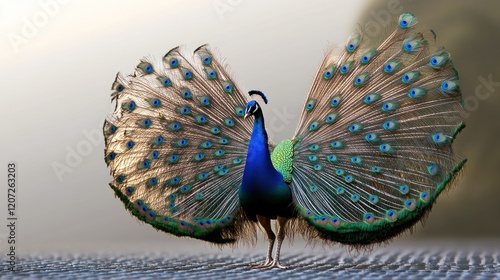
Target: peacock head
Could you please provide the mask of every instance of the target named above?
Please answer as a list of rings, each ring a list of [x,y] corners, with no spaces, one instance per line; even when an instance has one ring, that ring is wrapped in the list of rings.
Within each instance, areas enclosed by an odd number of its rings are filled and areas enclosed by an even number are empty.
[[[244,118],[246,119],[249,116],[253,115],[261,110],[260,106],[256,100],[252,100],[248,102],[245,107],[245,114]],[[266,105],[268,102],[267,97],[260,91],[254,90],[252,90],[248,92],[251,97],[256,96],[260,96],[264,101]]]

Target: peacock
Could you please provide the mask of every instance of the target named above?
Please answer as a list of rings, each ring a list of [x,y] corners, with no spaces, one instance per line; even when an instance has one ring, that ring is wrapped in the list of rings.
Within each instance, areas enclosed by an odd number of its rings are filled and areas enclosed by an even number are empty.
[[[258,90],[250,90],[247,97],[228,72],[227,67],[208,45],[199,46],[192,54],[183,47],[172,48],[160,61],[148,56],[140,61],[133,74],[125,76],[118,73],[112,85],[111,99],[116,102],[115,111],[104,121],[105,159],[112,177],[110,185],[115,194],[135,217],[161,231],[178,236],[186,236],[221,245],[243,242],[255,243],[258,226],[266,233],[269,244],[265,260],[251,266],[258,268],[287,268],[280,263],[281,245],[286,236],[302,235],[308,240],[362,247],[386,241],[408,230],[426,217],[440,193],[453,183],[467,160],[453,152],[452,144],[456,136],[465,126],[459,79],[448,52],[437,45],[434,31],[416,29],[417,19],[412,13],[403,13],[394,23],[395,29],[379,46],[373,48],[363,44],[363,31],[359,30],[351,35],[344,47],[327,51],[309,90],[294,136],[275,144],[270,140],[266,131],[262,105],[268,103],[267,95]],[[272,229],[271,220],[276,220],[276,234]]]

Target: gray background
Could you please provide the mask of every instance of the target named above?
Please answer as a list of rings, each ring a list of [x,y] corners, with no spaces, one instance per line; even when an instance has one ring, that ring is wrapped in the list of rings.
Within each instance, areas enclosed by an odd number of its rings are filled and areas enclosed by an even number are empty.
[[[488,1],[311,1],[220,0],[210,1],[68,1],[54,5],[45,23],[40,13],[46,13],[39,1],[16,1],[0,0],[0,69],[2,100],[0,107],[2,126],[0,141],[1,166],[12,160],[18,163],[18,209],[19,225],[18,229],[19,253],[88,252],[130,252],[155,250],[175,252],[217,252],[218,248],[199,241],[171,237],[137,221],[127,213],[108,185],[109,173],[103,161],[103,141],[101,129],[104,118],[111,112],[110,89],[116,72],[131,73],[140,58],[149,54],[159,58],[170,49],[183,43],[192,50],[205,42],[219,49],[230,65],[235,78],[243,89],[261,89],[271,101],[265,109],[266,119],[273,120],[276,125],[268,128],[274,141],[291,137],[310,84],[325,51],[332,44],[343,45],[354,28],[369,22],[380,27],[381,32],[373,32],[373,43],[386,31],[383,15],[390,14],[395,18],[401,13],[392,14],[393,10],[411,11],[419,17],[420,23],[432,28],[438,33],[438,41],[444,44],[451,53],[460,75],[468,116],[466,120],[468,126],[458,138],[455,148],[470,159],[464,175],[455,188],[440,197],[424,227],[418,225],[416,234],[398,239],[396,244],[418,243],[429,238],[471,244],[480,239],[487,243],[500,237],[498,186],[500,160],[499,131],[499,85],[476,92],[482,78],[500,82],[499,55],[500,2]],[[5,221],[6,191],[0,190],[0,220]],[[40,26],[23,35],[25,21],[39,20]],[[6,227],[0,226],[0,250],[4,255]],[[10,41],[13,36],[24,37],[17,46]],[[56,172],[53,165],[66,166],[65,173]],[[303,249],[305,242],[299,239],[292,246]],[[293,114],[293,118],[283,119],[276,112]],[[6,170],[0,174],[0,182],[6,182]],[[265,245],[261,242],[257,252],[264,254]],[[314,247],[320,252],[328,252],[328,248]],[[289,243],[285,241],[284,255],[289,248]]]

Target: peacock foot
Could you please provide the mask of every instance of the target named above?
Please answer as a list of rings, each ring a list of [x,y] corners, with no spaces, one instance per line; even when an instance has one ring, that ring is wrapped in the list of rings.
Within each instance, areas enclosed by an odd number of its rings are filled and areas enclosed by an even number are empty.
[[[272,258],[266,258],[265,260],[259,263],[253,264],[250,265],[251,268],[266,268],[268,267],[274,262]]]
[[[272,261],[270,265],[265,268],[271,269],[274,268],[286,269],[289,267],[281,265],[281,264],[279,260],[275,260],[273,261]]]

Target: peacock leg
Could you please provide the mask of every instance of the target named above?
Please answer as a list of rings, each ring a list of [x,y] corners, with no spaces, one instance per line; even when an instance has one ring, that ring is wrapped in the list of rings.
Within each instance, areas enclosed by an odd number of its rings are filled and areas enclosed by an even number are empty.
[[[272,268],[277,267],[277,268],[286,269],[287,267],[280,264],[279,258],[280,256],[280,251],[282,243],[285,237],[285,229],[288,218],[278,217],[277,220],[279,227],[277,237],[278,241],[277,246],[277,248],[274,259],[268,267],[268,268]]]
[[[271,226],[270,219],[259,215],[257,215],[257,219],[259,223],[264,229],[267,235],[269,244],[268,246],[268,250],[266,259],[262,262],[257,264],[252,264],[251,267],[254,268],[260,268],[269,267],[273,261],[272,256],[272,252],[274,244],[276,237],[274,233],[271,228]]]

